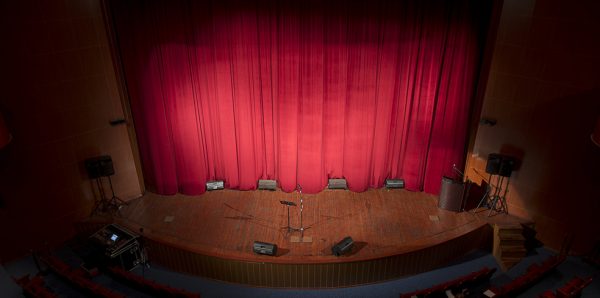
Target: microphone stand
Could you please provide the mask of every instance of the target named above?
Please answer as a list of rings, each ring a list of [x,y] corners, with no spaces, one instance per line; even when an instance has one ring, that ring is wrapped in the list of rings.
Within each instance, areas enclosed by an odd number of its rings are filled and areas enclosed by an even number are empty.
[[[303,206],[302,189],[301,187],[298,183],[297,187],[300,195],[300,227],[299,229],[301,233],[301,238],[302,238],[304,234],[303,219]]]
[[[296,229],[292,228],[290,222],[290,206],[297,206],[294,202],[286,201],[282,201],[284,200],[280,201],[281,204],[286,206],[287,208],[287,226],[285,227],[283,227],[283,229],[287,229],[287,234],[298,229]]]
[[[297,188],[298,189],[300,196],[300,228],[292,229],[292,230],[296,231],[300,231],[300,237],[294,236],[291,237],[291,242],[301,242],[308,243],[312,242],[312,237],[304,237],[304,231],[308,229],[309,229],[309,227],[305,228],[303,225],[303,203],[302,192],[302,188],[298,183]]]

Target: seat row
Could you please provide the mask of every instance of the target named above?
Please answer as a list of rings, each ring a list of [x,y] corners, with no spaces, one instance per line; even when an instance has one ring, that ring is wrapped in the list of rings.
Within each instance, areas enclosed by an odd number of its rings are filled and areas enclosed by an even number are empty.
[[[539,265],[534,263],[528,267],[525,273],[512,280],[512,281],[500,287],[491,287],[485,294],[489,297],[514,297],[521,293],[538,282],[547,274],[554,269],[564,261],[566,257],[562,255],[560,256],[551,256]]]
[[[49,255],[44,256],[40,256],[40,260],[47,265],[49,269],[55,273],[68,283],[82,291],[93,297],[116,298],[124,298],[125,296],[96,283],[91,280],[87,277],[86,272],[81,269],[74,269],[55,256]]]
[[[557,298],[578,297],[581,295],[583,289],[587,286],[592,282],[592,277],[583,278],[575,277],[569,281],[555,292],[549,290],[541,294],[539,298]]]
[[[141,291],[154,296],[161,297],[195,298],[200,298],[200,294],[191,293],[187,291],[160,284],[154,281],[143,278],[143,277],[125,270],[119,267],[112,266],[106,269],[109,274],[115,278]]]
[[[478,271],[470,273],[466,275],[444,283],[436,285],[426,289],[419,290],[412,292],[399,295],[401,298],[422,297],[432,297],[444,295],[446,291],[461,292],[465,289],[468,289],[489,280],[490,278],[496,270],[496,268],[490,269],[486,267]]]
[[[30,278],[28,274],[18,279],[13,277],[13,280],[22,288],[23,292],[26,297],[49,298],[58,298],[50,289],[46,287],[43,277],[39,275],[37,275],[32,278]]]

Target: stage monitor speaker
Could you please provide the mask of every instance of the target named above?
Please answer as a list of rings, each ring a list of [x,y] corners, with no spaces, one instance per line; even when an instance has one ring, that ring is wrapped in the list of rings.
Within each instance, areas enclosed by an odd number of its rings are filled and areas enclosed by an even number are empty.
[[[224,187],[224,181],[220,180],[218,181],[207,181],[206,183],[206,187],[207,191],[218,190],[223,189]]]
[[[351,251],[352,248],[354,243],[353,239],[349,236],[348,236],[332,247],[332,251],[333,255],[338,256],[340,256],[347,253]]]
[[[385,187],[388,188],[404,188],[404,186],[405,184],[403,179],[386,179],[385,183]]]
[[[502,161],[502,155],[494,153],[492,153],[488,155],[488,157],[485,171],[489,174],[496,175],[499,173],[500,169],[500,165]]]
[[[438,207],[442,209],[458,212],[462,211],[463,200],[464,194],[465,184],[461,181],[452,179],[447,177],[443,177],[441,187],[439,198]]]
[[[275,191],[277,187],[277,183],[276,180],[264,180],[260,179],[262,180],[258,180],[258,189],[262,190],[266,190]]]
[[[347,189],[347,184],[346,180],[342,178],[343,179],[329,179],[328,184],[328,188],[331,189]]]
[[[97,178],[110,176],[115,174],[112,159],[110,155],[101,156],[90,158],[85,160],[85,167],[87,172],[90,179],[97,179]]]
[[[510,156],[494,153],[488,155],[488,160],[486,166],[486,173],[494,175],[499,175],[505,177],[510,177],[515,166],[516,162],[515,158]]]
[[[510,177],[512,173],[515,163],[515,159],[509,156],[503,156],[499,167],[498,175],[505,177]]]
[[[253,244],[253,251],[258,254],[273,256],[275,256],[277,252],[277,245],[263,242],[255,241]]]

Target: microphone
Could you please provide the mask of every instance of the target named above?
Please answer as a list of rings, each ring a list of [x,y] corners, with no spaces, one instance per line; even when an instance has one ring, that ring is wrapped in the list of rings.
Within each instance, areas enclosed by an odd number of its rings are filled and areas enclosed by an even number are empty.
[[[459,174],[461,178],[464,177],[464,173],[459,170],[456,166],[456,164],[453,164],[452,168],[455,173]]]

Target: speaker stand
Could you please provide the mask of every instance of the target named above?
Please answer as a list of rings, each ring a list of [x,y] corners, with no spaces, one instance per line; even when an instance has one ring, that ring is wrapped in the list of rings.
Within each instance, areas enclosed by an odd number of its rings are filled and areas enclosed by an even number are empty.
[[[503,213],[508,214],[507,202],[506,201],[506,196],[508,189],[508,183],[510,178],[507,178],[506,186],[503,186],[504,178],[503,176],[498,175],[497,181],[498,181],[495,192],[491,199],[490,210],[488,214],[488,217],[492,216],[493,212],[499,213]]]
[[[106,196],[106,194],[102,180],[102,176],[95,179],[99,194],[99,199],[96,200],[92,211],[92,216],[100,212],[112,214],[118,213],[124,205],[128,205],[128,203],[119,198],[115,194],[114,189],[112,183],[111,177],[107,176],[112,196],[109,200]]]
[[[475,210],[479,209],[480,207],[484,207],[489,208],[490,204],[490,200],[489,197],[492,187],[491,181],[492,175],[490,174],[486,182],[485,179],[482,175],[483,180],[487,183],[486,191],[482,197]]]
[[[495,211],[496,214],[503,213],[508,214],[508,209],[506,200],[506,196],[508,191],[508,186],[510,179],[508,176],[506,180],[506,185],[504,185],[504,176],[498,175],[494,175],[490,174],[488,181],[489,181],[487,189],[476,209],[476,210],[481,207],[485,207],[489,209],[488,217],[492,216]],[[493,176],[496,176],[496,185],[493,185],[492,182]]]
[[[95,180],[99,195],[99,198],[96,198],[93,209],[92,210],[91,215],[93,215],[101,211],[104,211],[106,204],[106,198],[103,185],[101,180],[100,177],[93,179]]]

